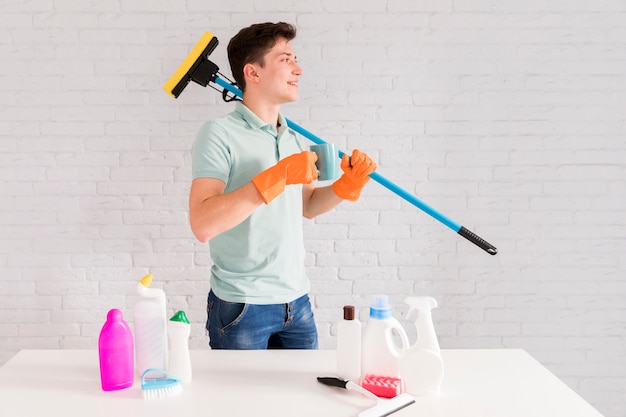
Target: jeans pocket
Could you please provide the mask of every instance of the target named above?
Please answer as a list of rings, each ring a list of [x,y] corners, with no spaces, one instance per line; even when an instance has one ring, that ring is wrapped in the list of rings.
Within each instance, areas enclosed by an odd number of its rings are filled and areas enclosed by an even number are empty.
[[[215,316],[217,327],[221,333],[224,333],[236,326],[243,318],[247,309],[247,304],[230,302],[229,302],[215,298],[211,307],[211,314],[215,314]]]

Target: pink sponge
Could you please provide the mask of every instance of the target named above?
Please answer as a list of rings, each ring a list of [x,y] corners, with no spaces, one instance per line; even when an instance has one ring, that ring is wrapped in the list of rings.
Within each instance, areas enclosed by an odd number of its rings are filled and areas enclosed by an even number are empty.
[[[379,397],[388,398],[392,398],[402,393],[402,379],[394,377],[373,375],[374,374],[366,374],[361,383],[361,386]]]

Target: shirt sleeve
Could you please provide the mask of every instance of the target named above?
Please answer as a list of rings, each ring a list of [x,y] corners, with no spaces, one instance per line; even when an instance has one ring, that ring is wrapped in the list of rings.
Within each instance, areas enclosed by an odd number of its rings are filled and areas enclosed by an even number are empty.
[[[228,144],[228,133],[217,123],[213,121],[209,121],[202,126],[198,133],[192,148],[192,179],[203,178],[213,178],[218,179],[226,183],[228,180],[232,162],[231,148]]]

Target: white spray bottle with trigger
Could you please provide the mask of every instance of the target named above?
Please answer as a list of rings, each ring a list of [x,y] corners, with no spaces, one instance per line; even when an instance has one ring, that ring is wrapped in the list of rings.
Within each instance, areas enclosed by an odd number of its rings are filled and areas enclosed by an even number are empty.
[[[405,391],[411,394],[419,396],[429,396],[438,394],[444,374],[444,364],[440,353],[440,349],[433,323],[431,309],[438,307],[435,299],[431,297],[407,297],[404,301],[410,306],[407,317],[414,311],[418,313],[415,323],[417,334],[417,340],[404,354],[401,360],[401,369],[405,386]]]

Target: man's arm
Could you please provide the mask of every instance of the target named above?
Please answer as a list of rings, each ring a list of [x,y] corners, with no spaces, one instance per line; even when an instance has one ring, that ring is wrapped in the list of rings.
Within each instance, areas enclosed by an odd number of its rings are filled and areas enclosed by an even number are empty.
[[[201,242],[206,242],[219,234],[236,226],[252,214],[257,207],[265,202],[254,184],[249,183],[224,195],[225,183],[218,179],[206,178],[199,178],[192,181],[189,199],[190,223],[192,231],[197,239]]]
[[[189,205],[191,229],[198,240],[204,242],[238,225],[254,212],[263,203],[268,204],[275,198],[283,192],[286,185],[295,184],[309,184],[317,178],[317,170],[315,164],[317,157],[314,152],[304,151],[298,154],[291,155],[281,160],[275,165],[256,175],[251,182],[224,195],[225,183],[220,180],[209,178],[200,178],[193,180],[190,191]]]
[[[331,210],[344,200],[337,196],[331,186],[327,186],[319,188],[316,187],[312,184],[303,185],[303,216],[308,219],[310,219],[327,212]]]

